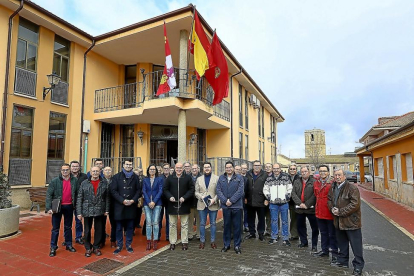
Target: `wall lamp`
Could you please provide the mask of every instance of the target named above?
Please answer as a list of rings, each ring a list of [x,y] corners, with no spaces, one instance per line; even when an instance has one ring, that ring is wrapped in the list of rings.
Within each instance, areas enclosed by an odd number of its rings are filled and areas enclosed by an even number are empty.
[[[60,82],[61,78],[54,72],[52,74],[48,75],[47,76],[48,81],[50,85],[50,87],[44,87],[43,90],[43,100],[45,100],[47,94],[54,89],[56,85]]]
[[[137,133],[137,135],[141,142],[141,145],[143,145],[143,140],[144,132],[140,129]]]
[[[193,133],[191,133],[190,136],[190,144],[194,144],[197,138],[197,134]]]

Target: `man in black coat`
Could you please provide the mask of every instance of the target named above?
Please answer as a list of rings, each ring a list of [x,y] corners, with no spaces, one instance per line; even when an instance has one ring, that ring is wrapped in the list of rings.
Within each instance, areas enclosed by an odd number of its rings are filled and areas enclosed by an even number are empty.
[[[290,224],[290,231],[291,236],[290,240],[298,240],[299,238],[297,227],[297,226],[296,210],[294,201],[290,198],[289,204]],[[289,176],[292,183],[293,184],[296,180],[300,178],[298,174],[297,173],[297,167],[294,163],[289,166]]]
[[[138,199],[141,196],[142,190],[140,186],[138,177],[132,170],[133,164],[131,159],[125,159],[123,162],[123,167],[122,171],[112,177],[111,192],[113,198],[114,208],[114,218],[116,221],[116,233],[117,247],[113,254],[117,254],[123,249],[123,229],[125,226],[126,234],[126,241],[125,245],[128,252],[132,254],[133,250],[131,246],[133,237],[134,225],[137,209],[136,207]]]
[[[257,230],[259,236],[259,240],[264,241],[265,221],[265,213],[266,207],[268,203],[264,195],[263,190],[264,184],[267,178],[267,173],[262,170],[262,166],[260,161],[257,160],[253,162],[253,169],[247,172],[247,181],[245,185],[245,201],[247,209],[249,230],[249,234],[245,236],[245,239],[252,239],[256,238],[256,233],[255,220],[257,215],[258,219]]]
[[[182,250],[188,250],[188,221],[195,189],[191,176],[183,174],[183,164],[178,162],[175,166],[175,172],[166,179],[164,184],[163,191],[164,196],[169,199],[167,211],[169,215],[170,229],[169,233],[170,243],[170,250],[174,250],[177,240],[177,226],[178,216],[180,216],[181,224],[181,228]]]

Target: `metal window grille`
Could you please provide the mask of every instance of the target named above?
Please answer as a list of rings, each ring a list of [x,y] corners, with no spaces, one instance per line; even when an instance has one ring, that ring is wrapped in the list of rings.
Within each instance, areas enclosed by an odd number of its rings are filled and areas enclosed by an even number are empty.
[[[66,104],[68,104],[68,83],[61,81],[60,81],[51,92],[51,101],[55,103]]]
[[[9,167],[9,177],[8,175],[10,185],[31,185],[31,164],[32,160],[30,159],[11,158],[10,160]]]
[[[64,162],[64,160],[62,159],[54,159],[52,160],[47,160],[46,177],[46,183],[50,183],[52,179],[53,179],[59,176],[60,172],[61,166]]]
[[[34,97],[36,97],[36,80],[37,74],[34,72],[17,67],[16,66],[15,79],[15,87],[14,89],[15,93],[29,96]]]

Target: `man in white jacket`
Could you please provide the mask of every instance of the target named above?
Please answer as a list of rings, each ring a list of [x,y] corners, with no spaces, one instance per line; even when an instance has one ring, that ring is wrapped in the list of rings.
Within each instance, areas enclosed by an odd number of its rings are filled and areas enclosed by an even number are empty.
[[[289,207],[288,203],[290,199],[292,188],[292,184],[288,174],[281,171],[281,166],[279,163],[275,163],[272,168],[273,174],[267,177],[266,181],[263,188],[263,192],[270,205],[269,207],[271,216],[271,238],[268,244],[275,244],[278,240],[278,235],[279,227],[278,223],[279,213],[281,214],[282,224],[282,237],[284,246],[290,246],[289,238],[288,223],[288,213]]]

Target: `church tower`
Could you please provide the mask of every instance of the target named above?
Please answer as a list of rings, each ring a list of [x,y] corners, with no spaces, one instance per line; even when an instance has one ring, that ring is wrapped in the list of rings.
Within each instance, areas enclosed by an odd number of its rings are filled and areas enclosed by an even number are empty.
[[[311,130],[306,130],[305,133],[305,158],[309,158],[317,156],[326,156],[326,148],[325,135],[325,131],[323,130],[318,129],[315,129]]]

